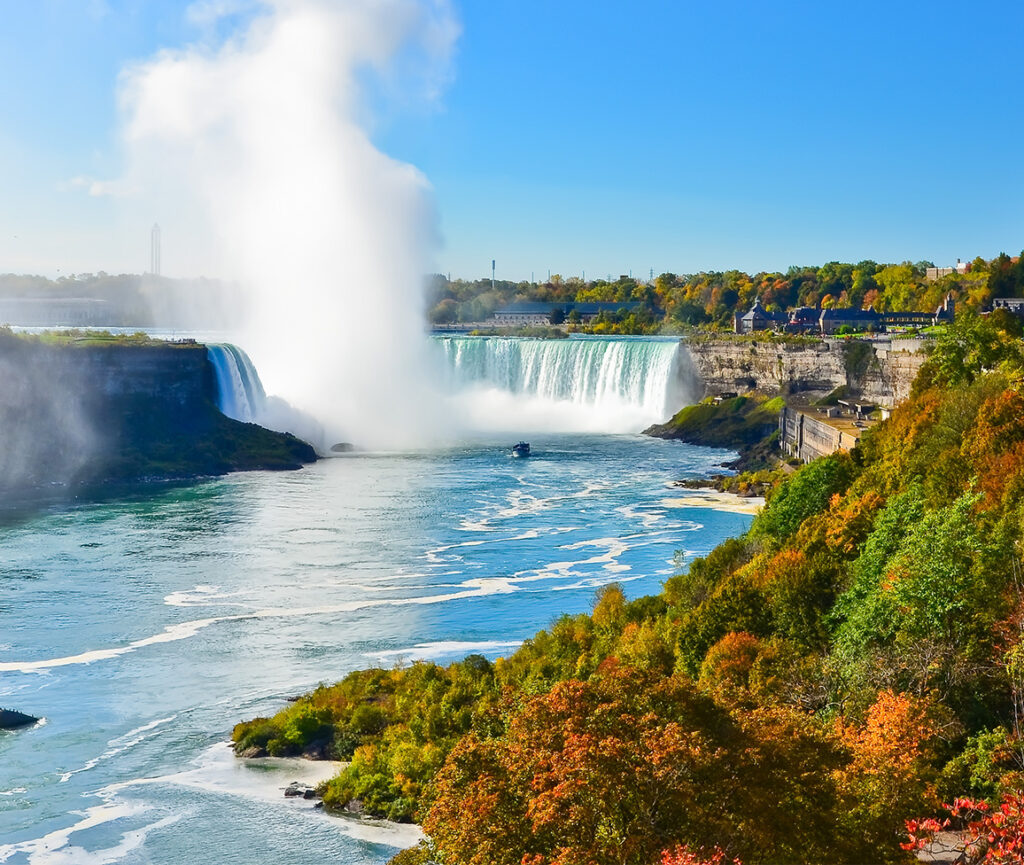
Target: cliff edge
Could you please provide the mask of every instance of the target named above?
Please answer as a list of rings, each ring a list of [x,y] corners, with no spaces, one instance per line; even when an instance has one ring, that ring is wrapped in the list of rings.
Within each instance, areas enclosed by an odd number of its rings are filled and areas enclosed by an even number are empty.
[[[13,490],[43,487],[215,475],[237,470],[297,468],[316,459],[313,448],[296,437],[232,420],[217,410],[215,377],[204,346],[196,343],[174,344],[142,339],[51,339],[18,335],[0,330],[0,490]]]

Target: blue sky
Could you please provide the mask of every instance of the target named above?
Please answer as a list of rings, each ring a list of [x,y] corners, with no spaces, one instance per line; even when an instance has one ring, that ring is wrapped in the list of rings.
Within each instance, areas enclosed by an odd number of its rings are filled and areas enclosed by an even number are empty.
[[[441,98],[427,106],[382,86],[372,89],[372,138],[385,153],[418,166],[433,185],[443,238],[435,266],[455,276],[488,276],[492,257],[498,260],[498,276],[519,279],[551,273],[597,275],[734,268],[756,271],[831,260],[952,260],[1024,248],[1023,63],[1019,48],[1024,6],[1015,2],[714,3],[580,0],[463,0],[454,5],[462,29]],[[123,64],[198,38],[183,3],[170,0],[0,0],[0,271],[142,270],[148,259],[148,225],[124,225],[110,200],[89,195],[73,178],[118,175],[116,82]]]

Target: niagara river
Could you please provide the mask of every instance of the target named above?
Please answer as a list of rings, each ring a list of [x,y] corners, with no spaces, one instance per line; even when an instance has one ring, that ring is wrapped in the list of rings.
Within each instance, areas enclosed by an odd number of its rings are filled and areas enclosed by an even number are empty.
[[[562,432],[526,427],[534,452],[528,460],[510,458],[507,437],[479,434],[463,444],[397,453],[355,452],[287,473],[251,472],[189,483],[142,486],[105,497],[4,511],[0,533],[0,703],[42,717],[36,727],[0,734],[0,862],[37,865],[121,863],[382,863],[416,837],[415,829],[327,816],[306,801],[283,798],[290,781],[323,778],[330,764],[238,760],[227,745],[235,722],[277,711],[288,698],[359,668],[432,660],[447,663],[471,653],[504,655],[561,615],[589,611],[597,588],[618,581],[630,598],[656,592],[678,566],[746,529],[750,516],[681,498],[671,481],[712,474],[730,453],[618,432]],[[629,408],[630,423],[650,412],[661,415],[679,380],[675,342],[588,344],[589,360],[567,359],[570,348],[535,346],[533,362],[549,364],[543,376],[524,373],[524,346],[491,345],[503,365],[495,366],[468,337],[441,347],[458,389],[470,399],[548,403],[554,417],[576,410],[615,429],[615,413]],[[596,384],[577,386],[583,368]],[[559,387],[544,392],[544,375]]]

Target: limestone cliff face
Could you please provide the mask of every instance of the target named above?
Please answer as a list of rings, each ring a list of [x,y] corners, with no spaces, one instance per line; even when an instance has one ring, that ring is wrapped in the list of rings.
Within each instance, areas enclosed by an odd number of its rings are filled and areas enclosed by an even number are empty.
[[[908,341],[894,342],[891,347],[880,346],[874,349],[878,364],[873,364],[860,383],[861,391],[866,400],[881,405],[890,406],[901,402],[909,397],[912,384],[927,357],[920,342]]]
[[[23,489],[148,478],[179,478],[249,469],[296,468],[316,458],[313,448],[291,436],[231,420],[216,410],[214,372],[204,345],[50,344],[0,331],[0,433],[4,446],[0,450],[0,493]]]
[[[851,395],[876,404],[890,406],[908,397],[911,384],[925,358],[920,340],[884,342],[826,340],[797,344],[758,340],[739,340],[724,336],[720,338],[699,338],[685,343],[695,370],[703,385],[704,395],[754,391],[770,394],[781,393],[806,395],[811,398],[826,394],[840,386],[847,386]]]
[[[204,402],[216,400],[216,387],[212,367],[208,361],[206,348],[202,345],[135,346],[114,344],[109,346],[69,347],[48,347],[43,350],[51,355],[50,363],[64,367],[66,372],[85,382],[96,400],[116,400],[141,396],[185,410],[197,410]]]

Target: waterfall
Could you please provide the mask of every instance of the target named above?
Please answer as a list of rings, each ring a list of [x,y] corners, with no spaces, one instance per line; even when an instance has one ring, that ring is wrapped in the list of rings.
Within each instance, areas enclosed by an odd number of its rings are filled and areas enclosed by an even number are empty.
[[[267,400],[263,387],[256,370],[247,354],[236,346],[228,344],[207,344],[207,353],[215,371],[218,394],[217,403],[221,412],[231,418],[245,422],[259,422],[266,410]]]
[[[662,421],[688,402],[693,393],[688,372],[688,354],[677,339],[587,337],[554,340],[489,337],[442,336],[436,338],[445,357],[450,389],[456,393],[488,391],[503,396],[509,422],[514,421],[515,413],[532,407],[536,416],[546,408],[553,427],[609,431],[636,431],[651,423]]]

